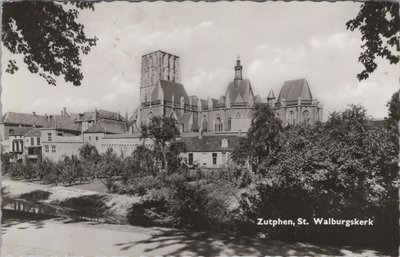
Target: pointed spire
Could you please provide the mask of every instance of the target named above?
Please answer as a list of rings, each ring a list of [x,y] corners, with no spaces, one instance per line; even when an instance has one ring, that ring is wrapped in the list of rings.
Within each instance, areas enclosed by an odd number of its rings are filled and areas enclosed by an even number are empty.
[[[267,99],[275,99],[274,93],[272,89],[269,91],[269,93]]]

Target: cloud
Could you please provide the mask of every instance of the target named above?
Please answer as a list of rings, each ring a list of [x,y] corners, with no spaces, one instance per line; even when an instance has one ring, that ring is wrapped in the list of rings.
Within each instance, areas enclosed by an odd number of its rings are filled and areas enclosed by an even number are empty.
[[[309,43],[312,48],[321,48],[325,50],[330,49],[328,48],[344,51],[349,51],[360,46],[361,42],[358,38],[351,37],[348,33],[334,33],[327,36],[316,36],[311,39]]]

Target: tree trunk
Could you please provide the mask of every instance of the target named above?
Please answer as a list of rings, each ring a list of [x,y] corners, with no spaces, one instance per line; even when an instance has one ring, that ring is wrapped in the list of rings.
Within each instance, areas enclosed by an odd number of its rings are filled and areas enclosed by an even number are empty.
[[[399,169],[398,174],[400,177],[400,120],[399,118],[398,125],[398,129],[399,129],[398,133],[399,139],[398,137],[399,149],[398,165]],[[398,207],[399,209],[397,215],[398,215],[399,223],[399,228],[400,226],[400,187],[398,187],[398,201],[399,205]],[[397,253],[399,257],[400,254],[400,242],[399,244],[400,238],[400,229],[398,232],[397,238],[398,242],[397,241],[399,248]],[[399,90],[398,99],[400,103],[400,88]],[[400,83],[400,76],[399,78],[399,85]]]

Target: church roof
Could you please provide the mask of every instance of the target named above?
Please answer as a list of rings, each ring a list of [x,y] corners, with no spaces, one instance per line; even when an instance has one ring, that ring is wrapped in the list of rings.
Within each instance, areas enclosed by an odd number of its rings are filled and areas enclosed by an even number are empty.
[[[291,101],[298,100],[299,98],[303,100],[312,100],[312,95],[307,81],[305,78],[301,78],[303,79],[292,80],[284,82],[284,84],[281,89],[278,99],[278,103],[282,99],[286,99],[286,101]]]
[[[96,133],[115,134],[122,134],[126,133],[126,126],[125,122],[121,122],[108,120],[104,120],[98,122],[85,131],[83,132],[86,133]]]
[[[184,99],[184,103],[189,105],[189,98],[185,89],[183,85],[179,83],[172,82],[164,80],[160,80],[159,82],[159,86],[155,87],[155,88],[152,93],[152,101],[159,100],[159,94],[161,89],[165,100],[172,101],[172,95],[174,98],[174,102],[180,102],[181,97],[185,98]]]
[[[229,83],[225,96],[227,98],[228,96],[231,102],[236,102],[238,98],[240,100],[238,101],[249,102],[254,98],[252,97],[254,97],[252,88],[249,79],[244,79],[246,80],[236,80]]]
[[[254,102],[257,103],[263,103],[263,102],[262,98],[258,95],[257,94],[254,98]]]

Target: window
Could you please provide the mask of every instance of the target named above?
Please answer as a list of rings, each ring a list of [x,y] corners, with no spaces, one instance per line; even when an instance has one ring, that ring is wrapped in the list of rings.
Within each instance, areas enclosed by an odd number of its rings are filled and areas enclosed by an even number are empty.
[[[232,120],[229,116],[228,121],[228,131],[231,131],[231,128]]]
[[[217,153],[212,153],[213,165],[216,165],[217,163]]]
[[[291,110],[288,114],[288,124],[290,125],[294,125],[295,123],[295,113],[292,111]]]
[[[15,142],[13,139],[12,144],[12,152],[15,152]]]
[[[215,131],[222,131],[222,124],[221,117],[218,116],[215,121]]]
[[[188,156],[189,161],[189,165],[193,165],[193,153],[189,153]]]
[[[207,153],[203,153],[203,165],[207,165]]]
[[[89,136],[89,141],[91,141],[91,136]]]
[[[207,130],[207,126],[208,126],[207,122],[207,118],[204,114],[203,116],[202,121],[202,131],[206,132]]]
[[[96,141],[98,141],[98,136],[96,136]]]
[[[60,132],[56,134],[59,136],[63,136],[63,134],[64,133]]]
[[[37,137],[37,145],[40,145],[40,137]]]
[[[29,139],[31,139],[31,146],[35,145],[34,144],[34,138],[33,137]]]
[[[309,123],[310,125],[310,112],[307,110],[305,110],[302,114],[303,117],[302,118],[304,123],[308,125]]]
[[[45,145],[45,152],[48,153],[49,151],[49,145]]]
[[[52,141],[52,133],[47,133],[49,143],[50,142]]]
[[[52,145],[52,152],[55,153],[56,151],[56,146],[54,145]]]

